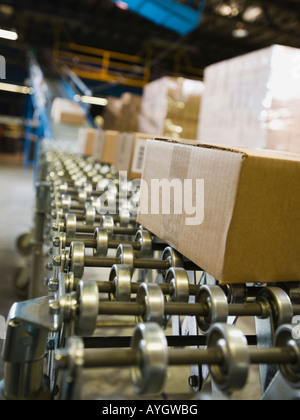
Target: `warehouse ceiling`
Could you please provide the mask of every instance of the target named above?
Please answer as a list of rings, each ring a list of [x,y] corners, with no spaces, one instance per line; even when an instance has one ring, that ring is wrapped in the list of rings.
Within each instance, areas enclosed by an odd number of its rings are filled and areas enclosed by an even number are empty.
[[[300,48],[300,15],[299,0],[207,0],[205,9],[201,22],[196,30],[183,37],[135,14],[110,0],[0,0],[0,29],[15,29],[19,36],[18,41],[0,40],[0,54],[6,57],[8,65],[20,69],[19,77],[23,77],[26,67],[25,52],[34,49],[50,56],[52,48],[58,38],[76,43],[129,54],[140,54],[148,58],[151,62],[153,78],[173,72],[176,68],[177,52],[184,51],[188,57],[188,62],[197,68],[203,69],[210,64],[276,43]],[[173,0],[183,3],[197,5],[197,0]],[[17,79],[15,70],[12,78]]]
[[[185,48],[194,66],[202,69],[209,64],[269,45],[276,43],[300,47],[300,15],[299,0],[207,0],[204,14],[198,29],[183,38],[127,10],[123,10],[110,0],[8,0],[0,2],[0,26],[4,29],[15,28],[19,34],[19,47],[43,49],[52,47],[58,34],[66,40],[104,49],[132,54],[140,54],[150,45],[155,53],[153,57],[155,63],[172,70],[172,55],[177,48]],[[249,35],[243,38],[235,38],[232,33],[239,25],[244,27]],[[191,3],[191,0],[176,0],[182,3]],[[16,61],[17,57],[10,58]]]

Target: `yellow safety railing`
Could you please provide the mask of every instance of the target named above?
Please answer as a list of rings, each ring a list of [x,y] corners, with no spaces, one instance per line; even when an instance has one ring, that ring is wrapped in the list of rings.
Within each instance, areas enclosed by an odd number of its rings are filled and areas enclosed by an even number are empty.
[[[130,86],[143,88],[150,80],[150,69],[142,58],[138,56],[134,56],[76,44],[72,43],[62,43],[58,42],[53,51],[53,61],[56,66],[67,65],[78,77],[95,80],[102,82],[110,82]]]
[[[102,82],[106,82],[140,88],[142,88],[150,81],[152,68],[156,64],[157,58],[164,54],[165,45],[161,48],[151,43],[146,44],[143,50],[139,55],[130,55],[82,45],[70,42],[63,42],[61,39],[61,29],[58,28],[56,33],[53,54],[53,59],[54,65],[58,67],[66,65],[79,77],[85,79],[90,79]],[[179,45],[167,54],[173,58],[173,76],[187,77],[199,80],[203,80],[203,69],[196,68],[192,63],[190,59],[189,54],[184,47]]]

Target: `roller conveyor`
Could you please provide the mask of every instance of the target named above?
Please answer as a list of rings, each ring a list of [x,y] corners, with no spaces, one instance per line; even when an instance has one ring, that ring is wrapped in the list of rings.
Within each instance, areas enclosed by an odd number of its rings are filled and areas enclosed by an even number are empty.
[[[130,370],[134,392],[140,395],[161,395],[165,390],[168,373],[171,368],[174,375],[186,376],[183,380],[190,390],[189,399],[200,398],[205,385],[211,384],[211,400],[220,397],[228,399],[247,385],[252,365],[258,365],[262,399],[278,399],[278,395],[283,388],[282,398],[290,400],[300,398],[300,333],[295,320],[300,316],[299,283],[272,284],[267,287],[263,284],[221,284],[192,262],[138,224],[130,209],[119,200],[118,215],[97,215],[96,189],[88,175],[88,168],[97,162],[59,150],[46,142],[40,157],[41,176],[37,185],[32,271],[28,300],[16,303],[10,311],[3,357],[6,367],[6,374],[1,386],[2,397],[6,399],[81,399],[88,383],[79,379],[94,374],[101,375],[103,369],[114,368],[117,376],[124,370]],[[236,325],[238,320],[246,317],[256,321],[256,333],[249,335]],[[48,295],[40,296],[40,287],[46,278]],[[115,179],[120,192],[118,176],[111,168],[110,179]],[[104,397],[99,389],[98,399]],[[182,397],[180,393],[174,399]]]

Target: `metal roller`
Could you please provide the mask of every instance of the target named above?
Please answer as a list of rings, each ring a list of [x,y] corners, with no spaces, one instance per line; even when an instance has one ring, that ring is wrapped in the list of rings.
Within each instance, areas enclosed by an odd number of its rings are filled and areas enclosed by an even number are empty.
[[[97,257],[106,257],[108,252],[108,247],[109,237],[108,232],[106,229],[98,228],[95,230],[94,237],[95,241],[96,239],[96,248],[94,248],[94,256]]]
[[[188,302],[190,295],[190,289],[189,278],[187,272],[182,268],[178,268],[172,267],[167,271],[165,281],[168,284],[170,284],[172,291],[167,299],[174,302]]]
[[[69,211],[71,207],[71,204],[72,200],[70,195],[64,195],[64,193],[61,197],[61,206],[63,210]]]
[[[257,298],[257,302],[264,302],[268,309],[268,310],[272,315],[275,329],[279,326],[285,324],[290,323],[293,316],[293,308],[292,303],[288,295],[285,291],[280,288],[276,287],[269,287],[263,289]]]
[[[65,217],[65,226],[66,234],[67,238],[74,238],[76,234],[76,224],[77,222],[76,215],[67,213]]]
[[[110,273],[109,281],[114,284],[114,292],[109,293],[109,301],[117,301],[126,302],[130,301],[131,295],[131,272],[130,268],[126,265],[114,265]]]
[[[99,305],[98,288],[96,282],[90,281],[80,281],[78,286],[77,297],[78,302],[80,309],[76,314],[75,323],[75,334],[78,336],[88,336],[93,335],[97,325],[97,319],[99,311]]]
[[[121,208],[119,211],[120,221],[120,225],[121,227],[125,227],[129,226],[130,222],[131,215],[127,208]]]
[[[156,324],[150,323],[148,324],[139,324],[136,328],[132,340],[131,346],[133,350],[139,353],[139,363],[132,368],[132,379],[135,389],[138,394],[157,394],[162,390],[166,379],[168,362],[168,357],[167,342],[164,334],[160,327]]]
[[[156,323],[161,326],[165,325],[164,306],[164,297],[160,287],[156,284],[150,284],[142,283],[138,291],[136,302],[145,306],[145,311],[141,319],[145,322],[152,322]]]
[[[140,248],[136,255],[138,259],[139,258],[144,259],[151,258],[152,254],[152,239],[151,235],[148,231],[141,229],[140,229],[137,233],[135,237],[135,241],[139,246]]]
[[[209,352],[212,349],[218,349],[222,352],[224,362],[220,364],[214,364],[210,366],[210,372],[213,379],[219,389],[224,392],[230,393],[236,390],[242,389],[246,384],[248,377],[250,360],[247,341],[242,333],[237,327],[221,324],[215,324],[212,328],[208,337],[208,342],[207,347]]]
[[[120,245],[117,250],[116,258],[120,258],[120,260],[121,264],[126,265],[130,268],[132,274],[134,270],[135,256],[135,254],[132,246],[130,245]]]
[[[208,316],[197,316],[197,322],[200,329],[203,334],[207,334],[215,323],[227,323],[227,319],[229,314],[228,309],[228,303],[227,298],[225,294],[221,288],[217,286],[211,286],[203,285],[200,289],[196,298],[196,302],[203,305],[206,305],[208,309]]]
[[[113,217],[111,216],[105,215],[107,216],[102,216],[100,220],[100,227],[101,227],[109,231],[110,232],[112,232],[114,228],[115,224]]]
[[[85,208],[85,216],[86,220],[85,221],[87,226],[93,226],[95,223],[96,214],[96,210],[93,205],[86,205]]]
[[[280,364],[279,367],[281,373],[287,382],[294,388],[299,389],[300,387],[300,337],[296,331],[295,325],[288,324],[280,326],[276,333],[275,342],[275,346],[281,348],[287,348],[291,350],[291,363],[285,364]],[[294,361],[293,358],[293,352],[294,354]]]
[[[70,247],[70,271],[73,272],[75,278],[81,279],[84,273],[85,259],[85,247],[83,243],[79,242],[73,242]]]
[[[162,260],[166,261],[169,263],[169,267],[180,267],[180,268],[184,267],[183,257],[172,248],[171,247],[167,247],[163,252],[162,256]],[[163,270],[162,272],[164,279],[168,270]]]

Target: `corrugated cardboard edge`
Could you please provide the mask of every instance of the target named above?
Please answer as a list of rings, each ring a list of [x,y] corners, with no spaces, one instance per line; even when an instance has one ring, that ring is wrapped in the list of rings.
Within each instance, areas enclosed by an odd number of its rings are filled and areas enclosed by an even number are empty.
[[[246,158],[248,157],[248,153],[244,150],[237,148],[233,148],[224,146],[216,145],[201,143],[198,141],[181,139],[179,140],[168,138],[160,138],[157,137],[150,140],[152,140],[165,142],[169,142],[174,144],[185,145],[195,147],[203,148],[222,151],[241,154]]]
[[[157,141],[168,142],[176,144],[187,145],[195,147],[216,150],[224,151],[225,152],[242,154],[244,158],[255,157],[259,156],[263,158],[278,159],[284,159],[282,160],[291,159],[300,160],[300,153],[291,152],[275,150],[267,149],[252,149],[245,147],[233,147],[227,146],[208,144],[193,140],[189,140],[181,139],[178,140],[170,138],[157,137],[148,140],[153,140]]]

